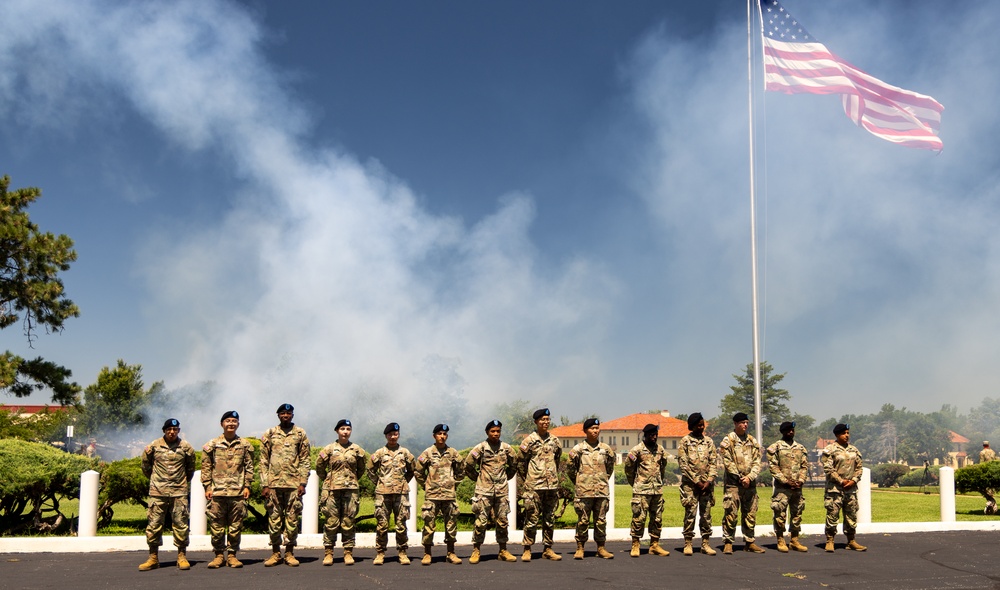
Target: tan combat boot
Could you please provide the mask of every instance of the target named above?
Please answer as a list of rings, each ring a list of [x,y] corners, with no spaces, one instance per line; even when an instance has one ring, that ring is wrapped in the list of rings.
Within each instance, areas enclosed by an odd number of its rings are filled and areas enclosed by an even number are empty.
[[[284,560],[285,564],[292,567],[296,567],[300,565],[300,563],[295,557],[293,551],[295,547],[288,545],[285,549],[285,555]]]
[[[759,546],[755,542],[752,541],[745,543],[744,550],[746,552],[756,553],[761,554],[766,552],[766,550]]]
[[[848,549],[861,552],[862,551],[866,551],[867,547],[859,544],[854,538],[853,536],[848,538],[848,542],[847,547]]]
[[[606,550],[605,545],[600,543],[597,548],[597,556],[604,559],[614,559],[614,554]]]
[[[659,556],[665,556],[669,555],[669,551],[668,551],[661,546],[658,538],[651,538],[651,540],[648,552],[649,554]]]
[[[733,552],[732,543],[728,541],[724,542],[723,554],[727,555],[731,555]]]
[[[190,570],[190,564],[186,557],[186,549],[180,548],[177,555],[176,562],[178,569],[183,570]]]
[[[507,549],[505,544],[501,544],[500,549],[498,555],[498,560],[508,562],[516,562],[517,558],[510,553]]]
[[[455,553],[454,548],[454,543],[448,543],[447,548],[446,561],[451,564],[456,564],[454,565],[462,564],[462,560]]]
[[[577,549],[573,556],[575,560],[582,560],[584,557],[584,543],[580,542],[577,542]]]
[[[704,536],[701,548],[701,553],[712,556],[718,552],[711,547],[709,538]]]
[[[474,545],[473,551],[469,559],[469,564],[478,564],[480,560],[481,553],[480,552],[480,545]]]
[[[215,552],[214,559],[207,564],[207,569],[216,569],[221,567],[225,562],[225,556],[223,552]]]
[[[384,556],[385,556],[384,552],[380,551],[379,551],[374,559],[372,563],[373,565],[378,566],[383,565],[384,561]]]
[[[236,552],[230,552],[227,558],[226,563],[228,567],[233,568],[243,568],[243,563],[236,558]]]
[[[398,549],[398,560],[401,565],[410,565],[410,560],[408,557],[405,549]]]
[[[692,539],[688,538],[685,538],[683,551],[683,555],[688,556],[693,555]]]
[[[154,547],[149,549],[149,554],[147,560],[141,564],[138,569],[141,571],[147,571],[159,568],[158,553],[158,548]]]
[[[268,559],[264,561],[263,565],[266,567],[272,567],[277,565],[282,562],[281,550],[280,546],[272,546],[272,555]]]
[[[825,551],[833,553],[835,549],[834,546],[834,535],[827,535],[826,538]]]
[[[324,556],[322,562],[322,566],[332,566],[334,561],[334,551],[333,547],[324,547]]]
[[[640,556],[640,539],[633,537],[632,539],[632,543],[630,551],[630,557],[636,558]]]
[[[532,558],[531,550],[530,546],[526,545],[523,550],[521,558],[522,562],[530,562]]]
[[[798,537],[791,537],[789,546],[792,550],[800,552],[808,552],[808,548],[805,545],[801,544]]]
[[[786,544],[783,536],[777,538],[777,550],[782,553],[789,553],[789,548]]]
[[[345,566],[349,566],[354,565],[355,561],[353,557],[353,548],[344,548],[344,558],[343,556]],[[331,551],[331,557],[332,555],[332,549]]]
[[[552,546],[546,546],[543,552],[542,557],[549,560],[554,561],[558,561],[562,560],[562,556],[553,551]]]
[[[424,545],[424,554],[420,564],[426,566],[432,564],[432,550],[430,545]]]

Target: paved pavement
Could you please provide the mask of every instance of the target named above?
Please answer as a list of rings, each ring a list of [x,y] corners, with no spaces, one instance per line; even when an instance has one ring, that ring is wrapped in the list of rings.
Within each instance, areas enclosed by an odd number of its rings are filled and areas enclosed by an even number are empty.
[[[339,588],[409,588],[516,589],[544,587],[548,590],[603,588],[658,589],[665,587],[739,589],[792,589],[818,587],[837,589],[879,588],[912,590],[950,588],[980,589],[1000,588],[1000,538],[995,531],[955,531],[859,535],[859,540],[870,548],[864,554],[843,549],[843,537],[838,535],[837,552],[827,555],[817,534],[804,538],[810,552],[781,554],[774,549],[774,537],[761,539],[768,553],[759,556],[740,551],[728,557],[721,554],[721,540],[712,539],[720,553],[713,557],[697,554],[687,558],[680,553],[682,543],[672,539],[667,545],[672,554],[662,558],[644,555],[637,559],[628,558],[628,542],[609,543],[617,558],[604,561],[594,556],[594,544],[589,542],[586,560],[572,560],[573,545],[559,542],[555,549],[565,557],[560,563],[541,560],[539,552],[530,564],[496,562],[496,545],[484,545],[484,560],[478,565],[467,564],[470,546],[460,546],[458,553],[467,562],[457,566],[444,563],[440,548],[432,566],[420,566],[421,546],[410,550],[417,558],[411,566],[400,566],[393,555],[383,567],[372,566],[372,549],[359,549],[357,565],[344,567],[339,549],[334,567],[321,566],[322,550],[303,549],[298,556],[303,565],[295,569],[283,565],[266,569],[262,564],[270,552],[256,550],[241,553],[245,568],[208,570],[205,566],[212,554],[203,551],[191,552],[192,569],[183,573],[174,567],[174,553],[162,553],[166,568],[142,573],[136,568],[145,558],[145,552],[79,553],[33,553],[0,555],[0,587],[25,589],[68,588],[75,590],[128,588],[231,587],[238,589],[335,586]]]

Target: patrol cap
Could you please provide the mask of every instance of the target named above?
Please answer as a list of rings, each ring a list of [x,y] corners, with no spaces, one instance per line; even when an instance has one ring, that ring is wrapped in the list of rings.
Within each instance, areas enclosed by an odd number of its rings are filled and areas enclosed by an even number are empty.
[[[795,422],[786,421],[781,423],[779,427],[779,433],[786,434],[791,431],[795,429]]]
[[[173,418],[170,418],[165,421],[161,430],[165,431],[169,428],[179,428],[180,425],[179,421]]]
[[[239,416],[238,412],[234,410],[232,410],[225,412],[222,416],[220,422],[224,421],[228,418],[234,418],[238,420],[239,420]]]
[[[384,429],[383,434],[388,434],[392,432],[398,432],[400,428],[398,423],[393,422],[386,425]]]
[[[281,405],[277,409],[276,413],[289,412],[294,412],[294,408],[291,404],[285,403]]]
[[[744,421],[749,419],[748,415],[743,412],[739,412],[734,414],[732,418],[733,422],[736,423]]]
[[[694,430],[698,423],[704,419],[700,412],[696,412],[688,416],[687,423],[689,430]]]
[[[659,426],[655,424],[649,423],[644,426],[643,431],[643,435],[649,435],[654,433],[658,433]]]
[[[485,431],[489,432],[488,431],[492,428],[497,427],[501,427],[502,429],[502,424],[499,420],[495,419],[486,424]]]
[[[589,418],[584,421],[583,425],[584,431],[596,425],[600,425],[600,420],[595,418]]]
[[[983,445],[984,447],[988,447],[990,445],[989,441],[983,441]]]
[[[549,416],[550,412],[548,408],[537,409],[533,414],[533,420],[538,420],[545,416]]]
[[[346,426],[351,427],[352,425],[350,421],[346,419],[342,419],[337,422],[337,423],[335,427],[335,431],[341,428],[342,426]]]
[[[849,430],[849,424],[839,423],[833,428],[833,434],[838,435]]]
[[[433,434],[436,434],[440,432],[445,432],[446,434],[450,430],[448,425],[441,423],[443,424],[438,424],[434,426],[433,430]]]

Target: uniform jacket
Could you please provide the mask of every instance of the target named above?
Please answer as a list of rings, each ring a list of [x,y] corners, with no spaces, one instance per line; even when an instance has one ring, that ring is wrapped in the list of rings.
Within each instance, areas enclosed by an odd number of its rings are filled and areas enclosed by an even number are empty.
[[[457,450],[447,446],[443,451],[438,449],[436,445],[432,445],[421,453],[416,462],[415,477],[425,487],[425,500],[456,500],[456,486],[464,477],[464,468],[461,456]]]
[[[150,478],[149,496],[180,497],[190,495],[190,482],[195,470],[195,450],[187,441],[180,439],[172,446],[161,438],[154,441],[143,450],[141,461],[141,466],[143,474]]]
[[[240,495],[244,488],[250,488],[253,480],[253,448],[250,442],[238,436],[228,442],[223,434],[203,445],[202,451],[201,472],[201,481],[205,488],[211,490],[215,496],[227,497]]]
[[[717,450],[711,438],[707,436],[698,438],[690,434],[682,438],[678,451],[678,461],[682,479],[690,484],[708,482],[714,482],[717,474]]]
[[[327,490],[359,489],[359,481],[366,470],[366,453],[358,444],[350,443],[346,448],[337,441],[324,447],[318,455],[316,469],[318,477],[323,481],[322,489]]]
[[[721,457],[725,474],[724,479],[726,486],[740,486],[740,478],[748,476],[754,483],[760,472],[762,456],[761,449],[758,443],[750,434],[746,434],[744,438],[740,438],[735,432],[731,432],[721,441],[718,452]]]
[[[367,465],[370,479],[375,483],[375,494],[407,494],[409,490],[408,481],[414,477],[414,458],[411,452],[404,447],[398,446],[394,450],[384,446],[377,450],[368,458]]]
[[[262,487],[281,488],[296,488],[307,484],[310,468],[310,443],[305,431],[299,427],[293,425],[287,433],[279,425],[267,430],[261,438],[260,474]]]
[[[466,458],[465,463],[466,476],[476,482],[475,495],[480,496],[495,496],[506,495],[508,491],[507,481],[515,476],[516,468],[515,463],[516,459],[513,447],[505,442],[500,441],[495,449],[486,440],[474,446]]]
[[[828,445],[822,452],[821,460],[826,477],[826,492],[854,493],[858,490],[856,484],[845,490],[843,486],[843,481],[850,480],[856,483],[860,481],[863,471],[863,462],[861,452],[854,446],[849,444],[845,447],[836,442]]]
[[[568,474],[575,486],[575,498],[609,498],[609,478],[613,474],[616,461],[615,454],[609,445],[600,442],[593,446],[586,441],[576,444],[568,455]]]
[[[521,470],[526,490],[550,490],[559,488],[559,464],[562,453],[561,444],[558,437],[550,434],[543,440],[537,432],[533,432],[523,440],[519,448],[521,455]]]
[[[767,455],[770,470],[776,485],[787,486],[792,483],[804,483],[808,475],[808,450],[801,444],[794,441],[790,444],[782,439],[775,442],[767,449]]]
[[[667,456],[665,452],[657,443],[651,451],[645,443],[641,442],[632,448],[625,459],[624,466],[625,474],[633,488],[633,494],[661,494],[667,462]]]

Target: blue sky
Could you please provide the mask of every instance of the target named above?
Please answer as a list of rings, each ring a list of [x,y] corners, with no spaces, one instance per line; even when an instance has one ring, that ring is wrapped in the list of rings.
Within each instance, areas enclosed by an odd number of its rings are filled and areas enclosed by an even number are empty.
[[[607,418],[654,408],[714,415],[735,374],[751,359],[745,7],[731,3],[595,2],[248,2],[5,2],[0,11],[0,169],[17,186],[40,186],[45,195],[30,211],[42,228],[72,236],[80,258],[65,276],[68,293],[83,311],[61,334],[39,338],[36,352],[71,369],[82,386],[119,358],[143,365],[146,381],[163,380],[172,389],[215,380],[219,388],[205,415],[188,420],[195,438],[213,434],[216,412],[241,408],[248,434],[272,423],[275,406],[290,400],[304,425],[323,430],[340,416],[360,416],[371,422],[431,423],[442,413],[477,430],[493,402],[526,398],[574,419],[594,411]],[[834,52],[889,83],[933,96],[944,105],[941,155],[891,145],[850,124],[835,97],[766,95],[761,216],[765,358],[786,375],[793,410],[823,418],[876,411],[884,402],[928,412],[952,402],[964,411],[997,392],[1000,270],[996,95],[1000,6],[993,2],[788,2],[783,4]],[[29,354],[13,327],[0,335],[4,347]]]

